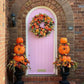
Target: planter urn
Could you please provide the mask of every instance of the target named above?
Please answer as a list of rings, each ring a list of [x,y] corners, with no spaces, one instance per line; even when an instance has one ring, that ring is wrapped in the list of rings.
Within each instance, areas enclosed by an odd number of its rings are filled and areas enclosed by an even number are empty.
[[[59,81],[60,84],[70,84],[68,80],[67,81],[67,77],[69,74],[69,70],[71,70],[67,67],[61,67],[61,71],[62,81]]]
[[[16,78],[16,80],[14,84],[24,84],[23,80],[22,82],[22,77],[24,74],[23,70],[22,70],[17,67],[15,67],[15,73],[14,74]]]

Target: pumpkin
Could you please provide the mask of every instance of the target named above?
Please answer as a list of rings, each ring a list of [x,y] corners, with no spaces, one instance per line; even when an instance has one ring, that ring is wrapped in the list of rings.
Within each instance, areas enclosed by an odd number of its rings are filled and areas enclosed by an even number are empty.
[[[16,45],[14,48],[14,52],[17,54],[24,54],[25,50],[25,47],[24,46]]]
[[[67,45],[60,45],[59,48],[59,53],[63,55],[64,54],[68,54],[70,51],[70,47]]]
[[[67,56],[67,61],[70,62],[71,62],[71,57],[69,56]]]
[[[22,37],[18,37],[16,40],[16,43],[23,43],[23,38]]]
[[[63,56],[61,60],[62,61],[66,61],[64,62],[68,61],[66,62],[71,62],[71,57],[67,56]]]
[[[65,43],[63,44],[67,43],[67,38],[64,37],[60,39],[60,43]]]
[[[17,55],[13,57],[14,60],[18,62],[24,61],[24,56],[17,56]]]
[[[67,57],[65,56],[63,56],[62,61],[65,62],[67,61]]]

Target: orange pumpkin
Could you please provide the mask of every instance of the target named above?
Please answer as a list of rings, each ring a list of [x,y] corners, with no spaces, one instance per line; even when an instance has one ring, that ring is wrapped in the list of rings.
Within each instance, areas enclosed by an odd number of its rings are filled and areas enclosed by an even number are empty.
[[[24,57],[22,56],[14,56],[13,59],[18,62],[24,61]]]
[[[67,61],[67,57],[65,56],[63,56],[62,61],[66,62]]]
[[[70,47],[68,45],[66,46],[67,45],[63,46],[65,45],[60,45],[59,48],[59,53],[63,55],[64,54],[68,54],[70,51]]]
[[[23,43],[23,38],[22,37],[18,37],[16,40],[16,43]]]
[[[60,39],[60,43],[67,43],[67,38],[64,37]]]
[[[71,62],[71,57],[69,56],[67,56],[67,61],[70,62]]]
[[[14,52],[17,54],[24,54],[25,50],[25,47],[24,46],[16,45],[14,48]]]

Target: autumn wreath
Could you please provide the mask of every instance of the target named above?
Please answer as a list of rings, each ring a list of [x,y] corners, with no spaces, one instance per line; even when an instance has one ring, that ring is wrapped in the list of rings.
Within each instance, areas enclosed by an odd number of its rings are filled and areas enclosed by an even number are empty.
[[[34,17],[30,23],[30,29],[35,35],[40,37],[47,36],[47,34],[51,33],[52,29],[53,31],[54,24],[54,20],[53,22],[52,17],[51,19],[48,15],[44,14],[40,14],[35,16]],[[44,27],[41,26],[42,23]]]

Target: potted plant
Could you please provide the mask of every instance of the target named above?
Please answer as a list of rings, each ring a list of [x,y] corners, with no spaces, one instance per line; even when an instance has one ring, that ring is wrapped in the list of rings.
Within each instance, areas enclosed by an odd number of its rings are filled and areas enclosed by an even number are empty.
[[[64,37],[60,39],[60,43],[58,51],[59,51],[59,55],[58,58],[56,58],[55,62],[52,64],[55,64],[58,68],[59,70],[60,68],[60,72],[62,77],[62,81],[60,81],[60,84],[70,84],[67,79],[67,77],[69,74],[70,68],[72,68],[73,66],[74,70],[77,68],[77,64],[79,64],[75,61],[71,60],[71,58],[68,54],[70,51],[69,43],[67,43],[67,38],[64,38]]]
[[[16,39],[16,45],[15,43],[14,50],[13,59],[9,62],[7,66],[9,69],[14,71],[14,74],[16,78],[16,80],[14,84],[23,84],[25,83],[21,80],[22,78],[23,73],[24,74],[26,69],[27,69],[29,63],[30,65],[30,62],[29,61],[24,54],[25,52],[25,48],[23,42],[23,38],[19,37]],[[30,67],[29,66],[29,68],[30,68]]]

